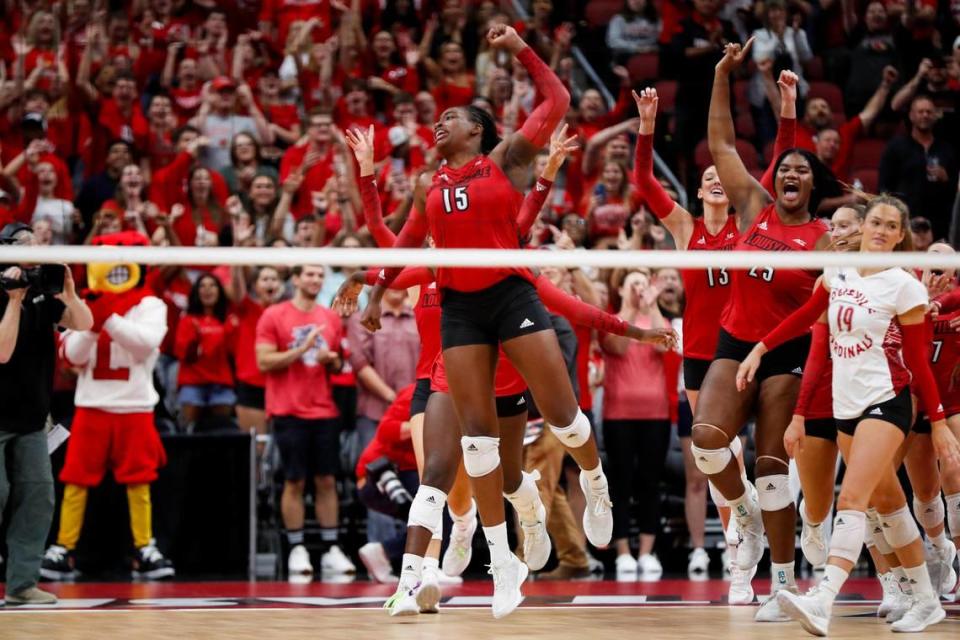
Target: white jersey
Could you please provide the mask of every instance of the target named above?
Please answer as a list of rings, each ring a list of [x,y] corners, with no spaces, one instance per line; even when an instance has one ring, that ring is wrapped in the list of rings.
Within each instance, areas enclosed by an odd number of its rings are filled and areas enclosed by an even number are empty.
[[[153,383],[153,370],[159,355],[159,347],[167,331],[167,306],[158,298],[148,295],[122,317],[115,314],[106,321],[101,332],[81,331],[68,331],[64,334],[61,349],[68,362],[80,368],[75,397],[75,406],[102,410],[114,413],[133,413],[152,412],[159,399]]]
[[[901,351],[902,337],[898,316],[928,302],[927,289],[915,278],[899,267],[862,277],[856,269],[844,268],[825,269],[824,278],[830,288],[830,300],[828,314],[833,372],[833,396],[834,414],[837,419],[854,419],[860,417],[868,407],[890,400],[910,383],[911,376],[904,364]]]

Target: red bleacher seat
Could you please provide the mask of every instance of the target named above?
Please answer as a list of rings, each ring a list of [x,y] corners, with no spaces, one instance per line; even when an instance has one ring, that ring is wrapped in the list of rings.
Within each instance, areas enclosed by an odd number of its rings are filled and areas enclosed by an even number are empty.
[[[877,193],[878,187],[878,169],[865,168],[859,170],[851,171],[851,185],[857,180],[861,182],[863,191],[870,193]]]
[[[605,27],[610,22],[611,18],[623,9],[623,4],[622,0],[591,0],[587,5],[584,12],[585,19],[590,27]]]
[[[659,54],[655,52],[639,54],[631,57],[627,64],[627,68],[630,74],[631,81],[635,84],[650,80],[656,80],[659,73]]]
[[[753,144],[746,140],[737,138],[735,144],[740,157],[748,171],[759,170],[761,175],[763,172],[756,149]],[[713,163],[713,159],[708,146],[708,142],[705,138],[696,146],[694,157],[694,161],[700,172]]]
[[[741,109],[735,120],[735,129],[737,137],[751,140],[756,136],[756,132],[754,120],[752,115],[748,110]]]
[[[822,58],[815,56],[803,65],[805,78],[808,82],[813,81],[820,81],[824,80],[824,66]]]
[[[886,140],[872,139],[861,139],[854,142],[851,156],[850,167],[851,171],[855,171],[861,169],[877,169],[882,155],[886,145]]]
[[[832,83],[824,81],[811,81],[807,98],[823,98],[830,106],[835,116],[843,116],[844,112],[843,94],[840,88],[836,85]]]
[[[663,80],[656,83],[655,87],[658,94],[658,111],[665,113],[673,113],[675,109],[677,89],[677,82],[672,80]]]

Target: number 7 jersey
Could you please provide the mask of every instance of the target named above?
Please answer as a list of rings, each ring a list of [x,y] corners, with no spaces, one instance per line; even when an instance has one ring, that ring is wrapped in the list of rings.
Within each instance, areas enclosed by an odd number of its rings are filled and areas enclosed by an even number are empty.
[[[159,348],[167,329],[167,308],[163,301],[153,296],[145,296],[122,316],[114,314],[105,322],[102,331],[66,331],[61,344],[61,353],[71,365],[79,369],[74,406],[98,409],[113,413],[131,413],[152,412],[159,398],[153,384],[153,370],[159,355]]]
[[[815,272],[798,269],[778,269],[771,267],[757,266],[747,270],[734,270],[731,274],[731,295],[721,319],[721,326],[736,339],[748,342],[758,342],[784,319],[810,299],[817,276]],[[781,221],[772,202],[759,213],[748,231],[740,236],[736,249],[742,251],[813,251],[818,241],[828,230],[825,224],[816,218],[800,225],[787,225]],[[757,262],[762,263],[763,259],[758,257]]]

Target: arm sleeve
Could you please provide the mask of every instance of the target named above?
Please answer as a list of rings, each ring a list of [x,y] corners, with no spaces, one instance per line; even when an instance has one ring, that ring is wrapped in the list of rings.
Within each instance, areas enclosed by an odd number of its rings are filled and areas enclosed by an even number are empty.
[[[930,367],[928,357],[929,346],[924,323],[902,325],[903,342],[902,351],[906,365],[910,370],[913,376],[912,388],[917,392],[928,418],[932,422],[944,419],[944,412],[936,382]]]
[[[552,187],[553,182],[540,177],[536,182],[533,189],[527,194],[523,201],[518,218],[518,225],[521,238],[525,238],[529,234],[531,229],[541,210]]]
[[[773,171],[776,160],[783,152],[796,146],[797,119],[793,118],[785,118],[781,117],[774,146],[772,157],[768,166],[761,179],[761,184],[769,193],[775,197],[774,188],[774,178]]]
[[[89,361],[98,339],[99,334],[91,331],[76,331],[68,330],[63,337],[61,348],[63,357],[72,365],[77,366],[85,366]]]
[[[813,294],[807,302],[785,319],[761,340],[768,350],[772,350],[788,341],[799,337],[807,333],[820,316],[829,307],[829,293],[821,284],[817,284]]]
[[[425,213],[414,206],[411,214],[400,233],[394,246],[396,248],[417,248],[421,247],[426,237],[428,229]],[[402,271],[404,267],[389,267],[380,271],[377,278],[376,284],[385,287],[389,287]]]
[[[669,196],[656,178],[653,171],[653,135],[639,135],[636,146],[634,175],[638,187],[644,199],[651,211],[659,219],[665,219],[677,205]]]
[[[829,326],[824,322],[818,322],[813,326],[811,344],[803,371],[803,375],[799,395],[794,413],[806,417],[810,403],[820,385],[824,375],[831,364],[828,357],[829,343]]]
[[[618,317],[586,303],[568,294],[557,287],[548,279],[542,275],[537,278],[535,283],[537,292],[545,306],[551,311],[568,319],[571,324],[586,326],[602,332],[622,336],[626,334],[627,323]]]
[[[960,288],[957,288],[952,291],[939,296],[934,300],[939,304],[941,314],[946,314],[960,309]],[[960,201],[960,197],[958,197],[958,201]]]
[[[433,281],[435,277],[431,269],[427,267],[405,267],[390,286],[391,289],[406,289],[410,287],[419,285],[421,286],[426,285]],[[366,284],[372,286],[376,284],[382,269],[378,267],[371,267],[365,271],[365,280]]]
[[[551,135],[568,111],[570,103],[570,94],[558,77],[537,55],[529,46],[517,53],[517,59],[527,70],[538,93],[543,96],[543,100],[534,110],[525,121],[519,133],[536,147],[543,147],[548,143]]]
[[[382,207],[376,183],[373,175],[360,177],[360,190],[367,227],[379,247],[393,247],[396,242],[397,236],[387,226],[384,222],[382,214]]]
[[[128,351],[138,360],[143,361],[155,350],[159,348],[167,331],[166,320],[167,309],[165,304],[157,298],[146,298],[139,304],[146,307],[146,316],[133,321],[115,314],[109,317],[104,324],[104,328],[114,340]]]

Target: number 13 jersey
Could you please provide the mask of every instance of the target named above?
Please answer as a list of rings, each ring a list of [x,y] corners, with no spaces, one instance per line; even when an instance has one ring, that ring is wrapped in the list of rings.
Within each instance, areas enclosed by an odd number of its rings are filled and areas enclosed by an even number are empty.
[[[893,268],[862,277],[855,268],[825,269],[824,278],[830,288],[828,315],[833,372],[833,392],[834,414],[837,419],[854,419],[862,416],[867,408],[894,398],[912,379],[904,364],[901,351],[902,337],[898,316],[928,302],[927,290],[919,281],[902,269]]]

